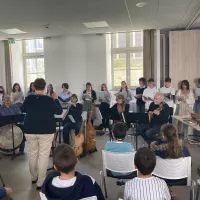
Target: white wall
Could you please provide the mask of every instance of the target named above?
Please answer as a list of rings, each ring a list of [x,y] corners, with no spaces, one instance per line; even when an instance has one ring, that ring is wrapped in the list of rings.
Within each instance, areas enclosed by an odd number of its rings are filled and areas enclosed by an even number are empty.
[[[105,36],[88,35],[86,36],[69,36],[65,37],[55,38],[48,39],[44,41],[44,48],[45,70],[45,76],[48,84],[51,82],[54,86],[56,91],[59,92],[61,91],[61,84],[66,81],[70,86],[70,92],[76,93],[80,96],[82,92],[85,87],[85,83],[89,81],[92,83],[95,90],[99,90],[102,83],[107,81],[106,68],[106,40]]]
[[[5,56],[4,45],[3,41],[0,41],[0,85],[4,87],[6,90],[6,86],[5,73]]]
[[[12,58],[11,57],[11,62],[12,72],[11,70],[12,86],[15,83],[19,83],[22,89],[22,91],[25,91],[24,77],[24,73],[23,58],[23,53],[22,42],[20,41],[16,41],[15,44],[12,44],[10,45]]]

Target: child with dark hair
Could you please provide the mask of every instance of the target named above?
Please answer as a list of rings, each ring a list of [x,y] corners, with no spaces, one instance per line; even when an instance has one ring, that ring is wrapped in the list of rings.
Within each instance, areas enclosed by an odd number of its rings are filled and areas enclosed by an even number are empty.
[[[139,149],[135,155],[135,166],[138,170],[138,177],[135,178],[127,182],[125,186],[124,199],[125,200],[146,200],[144,199],[153,200],[170,200],[171,198],[168,187],[164,180],[152,176],[152,173],[156,165],[156,157],[154,153],[149,149],[145,147],[143,147]]]
[[[106,151],[113,152],[126,153],[134,151],[134,149],[132,145],[130,143],[124,142],[126,135],[127,127],[124,123],[120,122],[119,122],[115,124],[112,130],[113,138],[114,136],[114,141],[108,142],[107,143],[104,148]],[[121,176],[128,175],[131,173],[125,174],[113,172],[111,173],[115,176]]]
[[[139,84],[140,86],[136,88],[136,94],[135,98],[136,96],[137,111],[137,112],[142,113],[146,112],[145,111],[145,103],[142,99],[142,97],[143,93],[146,88],[146,79],[142,77],[143,78],[139,78]]]
[[[42,187],[42,194],[41,192],[42,199],[53,200],[64,200],[66,199],[73,200],[90,199],[105,200],[101,190],[99,186],[93,178],[89,176],[80,174],[79,172],[75,171],[75,167],[77,163],[77,159],[74,150],[68,145],[64,144],[57,147],[55,152],[54,159],[54,168],[58,171],[52,173],[48,175]]]

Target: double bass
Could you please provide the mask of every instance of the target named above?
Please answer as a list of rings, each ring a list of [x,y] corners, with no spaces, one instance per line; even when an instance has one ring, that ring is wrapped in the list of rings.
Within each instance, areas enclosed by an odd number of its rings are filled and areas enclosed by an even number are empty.
[[[93,126],[91,122],[93,113],[95,108],[94,104],[93,106],[92,104],[91,109],[89,116],[88,122],[85,128],[85,138],[84,151],[89,154],[97,151],[96,145],[95,134],[96,136],[96,131]]]

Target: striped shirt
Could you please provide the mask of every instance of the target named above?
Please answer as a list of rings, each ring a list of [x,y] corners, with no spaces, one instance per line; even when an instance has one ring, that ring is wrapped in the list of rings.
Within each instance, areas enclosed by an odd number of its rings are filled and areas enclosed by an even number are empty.
[[[144,179],[140,178],[137,177],[127,182],[125,186],[124,199],[125,200],[169,200],[171,199],[168,187],[164,180],[162,180],[156,177],[152,177]]]

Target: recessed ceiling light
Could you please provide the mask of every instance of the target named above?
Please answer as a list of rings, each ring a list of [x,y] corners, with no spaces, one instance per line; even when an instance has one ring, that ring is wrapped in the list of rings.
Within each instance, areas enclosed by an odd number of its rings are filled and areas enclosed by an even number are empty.
[[[83,23],[86,27],[91,29],[94,28],[100,28],[109,27],[109,26],[106,21],[99,21],[95,22],[89,22]]]
[[[149,3],[145,2],[140,2],[135,5],[140,8],[145,6]]]
[[[22,34],[27,32],[25,32],[15,28],[12,29],[6,29],[0,30],[0,32],[2,32],[8,34],[14,35],[15,34]]]

